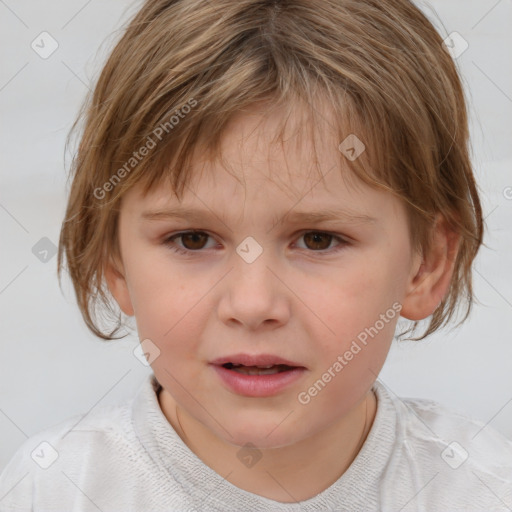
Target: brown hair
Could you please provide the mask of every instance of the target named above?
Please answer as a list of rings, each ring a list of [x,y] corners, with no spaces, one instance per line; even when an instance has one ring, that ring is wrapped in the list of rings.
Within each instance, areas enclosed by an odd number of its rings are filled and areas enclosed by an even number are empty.
[[[363,182],[391,192],[405,202],[413,248],[427,248],[433,220],[440,212],[461,238],[449,291],[434,313],[422,339],[449,322],[464,298],[467,306],[463,322],[469,314],[473,301],[471,267],[483,238],[483,223],[481,207],[470,160],[467,110],[462,86],[453,60],[442,45],[442,39],[425,15],[408,0],[214,0],[147,0],[129,24],[103,68],[93,94],[86,101],[69,135],[82,119],[84,127],[70,173],[73,178],[58,250],[58,273],[61,278],[64,253],[80,310],[89,329],[103,339],[112,339],[122,326],[121,311],[116,311],[104,279],[105,264],[112,255],[118,256],[117,223],[123,194],[137,184],[145,193],[167,180],[179,198],[191,176],[190,161],[200,143],[211,159],[217,158],[223,130],[232,115],[264,100],[274,108],[296,109],[299,103],[316,121],[301,124],[304,128],[326,120],[317,120],[319,98],[327,99],[336,125],[330,127],[342,142],[351,132],[364,142],[366,149],[355,161],[342,159]],[[107,335],[96,325],[100,306],[109,321],[116,320],[115,328]],[[417,321],[407,333],[416,330]]]

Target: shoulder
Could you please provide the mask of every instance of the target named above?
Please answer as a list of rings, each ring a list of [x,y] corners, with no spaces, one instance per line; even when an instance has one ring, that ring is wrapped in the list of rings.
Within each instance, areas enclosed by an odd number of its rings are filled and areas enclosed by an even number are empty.
[[[72,484],[74,476],[80,475],[81,469],[92,465],[92,459],[100,466],[102,461],[111,460],[114,453],[129,452],[136,441],[136,437],[131,426],[131,409],[132,399],[118,405],[110,406],[100,406],[87,413],[73,416],[30,437],[22,443],[0,475],[0,509],[5,506],[10,510],[31,510],[34,495],[38,493],[38,487],[44,488],[46,483],[51,484],[52,492],[62,498],[68,493],[72,495],[76,490]]]
[[[492,426],[489,421],[485,422],[470,415],[465,412],[455,408],[451,408],[432,400],[416,398],[402,398],[403,404],[408,410],[407,416],[413,415],[418,419],[418,423],[411,419],[410,429],[418,438],[430,439],[426,434],[418,436],[421,423],[432,436],[430,440],[438,442],[448,442],[446,453],[441,454],[447,460],[452,457],[452,450],[458,453],[462,459],[467,452],[467,460],[471,458],[490,467],[495,466],[498,470],[505,465],[508,470],[507,476],[512,479],[510,471],[512,467],[512,441],[506,437]]]
[[[383,384],[379,383],[380,395],[387,397],[385,401],[396,414],[396,430],[391,460],[386,472],[387,477],[401,484],[396,487],[410,490],[410,503],[403,510],[415,510],[419,503],[429,507],[450,507],[454,510],[507,510],[512,503],[512,441],[496,430],[491,425],[454,408],[449,407],[430,399],[399,397],[386,390]]]

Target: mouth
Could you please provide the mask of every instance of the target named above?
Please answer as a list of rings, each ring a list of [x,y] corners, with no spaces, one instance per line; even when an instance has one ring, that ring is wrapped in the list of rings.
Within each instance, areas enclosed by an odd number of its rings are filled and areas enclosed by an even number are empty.
[[[289,360],[273,354],[257,354],[255,355],[240,353],[221,357],[211,361],[211,364],[224,367],[229,370],[236,371],[240,373],[252,374],[256,375],[260,373],[267,374],[277,373],[290,370],[296,368],[306,368],[298,362]]]
[[[249,397],[267,397],[283,392],[299,381],[308,368],[296,362],[284,359],[278,356],[266,354],[253,355],[245,354],[236,354],[216,359],[210,363],[218,376],[230,392]]]
[[[222,365],[225,369],[234,371],[235,372],[247,375],[270,375],[283,372],[290,371],[296,368],[296,366],[291,366],[284,364],[257,366],[253,365],[249,366],[240,364],[226,363]]]

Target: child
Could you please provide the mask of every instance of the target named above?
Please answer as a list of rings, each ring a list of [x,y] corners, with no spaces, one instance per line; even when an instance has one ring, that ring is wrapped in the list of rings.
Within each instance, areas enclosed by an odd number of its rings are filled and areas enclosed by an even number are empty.
[[[106,340],[115,339],[123,323],[115,307],[136,321],[141,348],[153,371],[132,401],[70,419],[27,440],[0,476],[0,510],[27,511],[315,511],[512,510],[512,443],[489,426],[428,400],[400,399],[376,379],[388,354],[399,317],[413,321],[407,335],[414,333],[421,320],[431,317],[422,339],[449,323],[466,298],[466,319],[472,304],[471,268],[483,236],[482,212],[468,152],[468,130],[465,100],[454,62],[429,20],[408,0],[215,0],[147,0],[111,54],[85,112],[85,127],[73,165],[73,180],[59,246],[59,272],[65,258],[84,320],[94,334]],[[107,312],[116,323],[109,330],[99,324]]]

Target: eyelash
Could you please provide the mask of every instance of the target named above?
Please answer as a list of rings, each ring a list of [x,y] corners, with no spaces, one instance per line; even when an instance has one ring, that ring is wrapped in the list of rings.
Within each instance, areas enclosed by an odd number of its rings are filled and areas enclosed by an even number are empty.
[[[203,249],[193,250],[185,249],[180,247],[175,244],[174,239],[179,238],[187,234],[195,233],[204,234],[211,237],[207,232],[198,230],[191,230],[187,231],[183,231],[172,235],[166,238],[163,242],[164,245],[174,252],[185,255],[191,255],[191,254],[203,252]],[[333,254],[345,248],[349,243],[348,241],[341,237],[332,233],[315,230],[306,230],[299,233],[299,238],[306,234],[315,233],[330,236],[339,242],[339,245],[334,247],[333,249],[327,249],[315,251],[316,250],[301,249],[313,253],[317,253],[322,256],[328,254]]]

